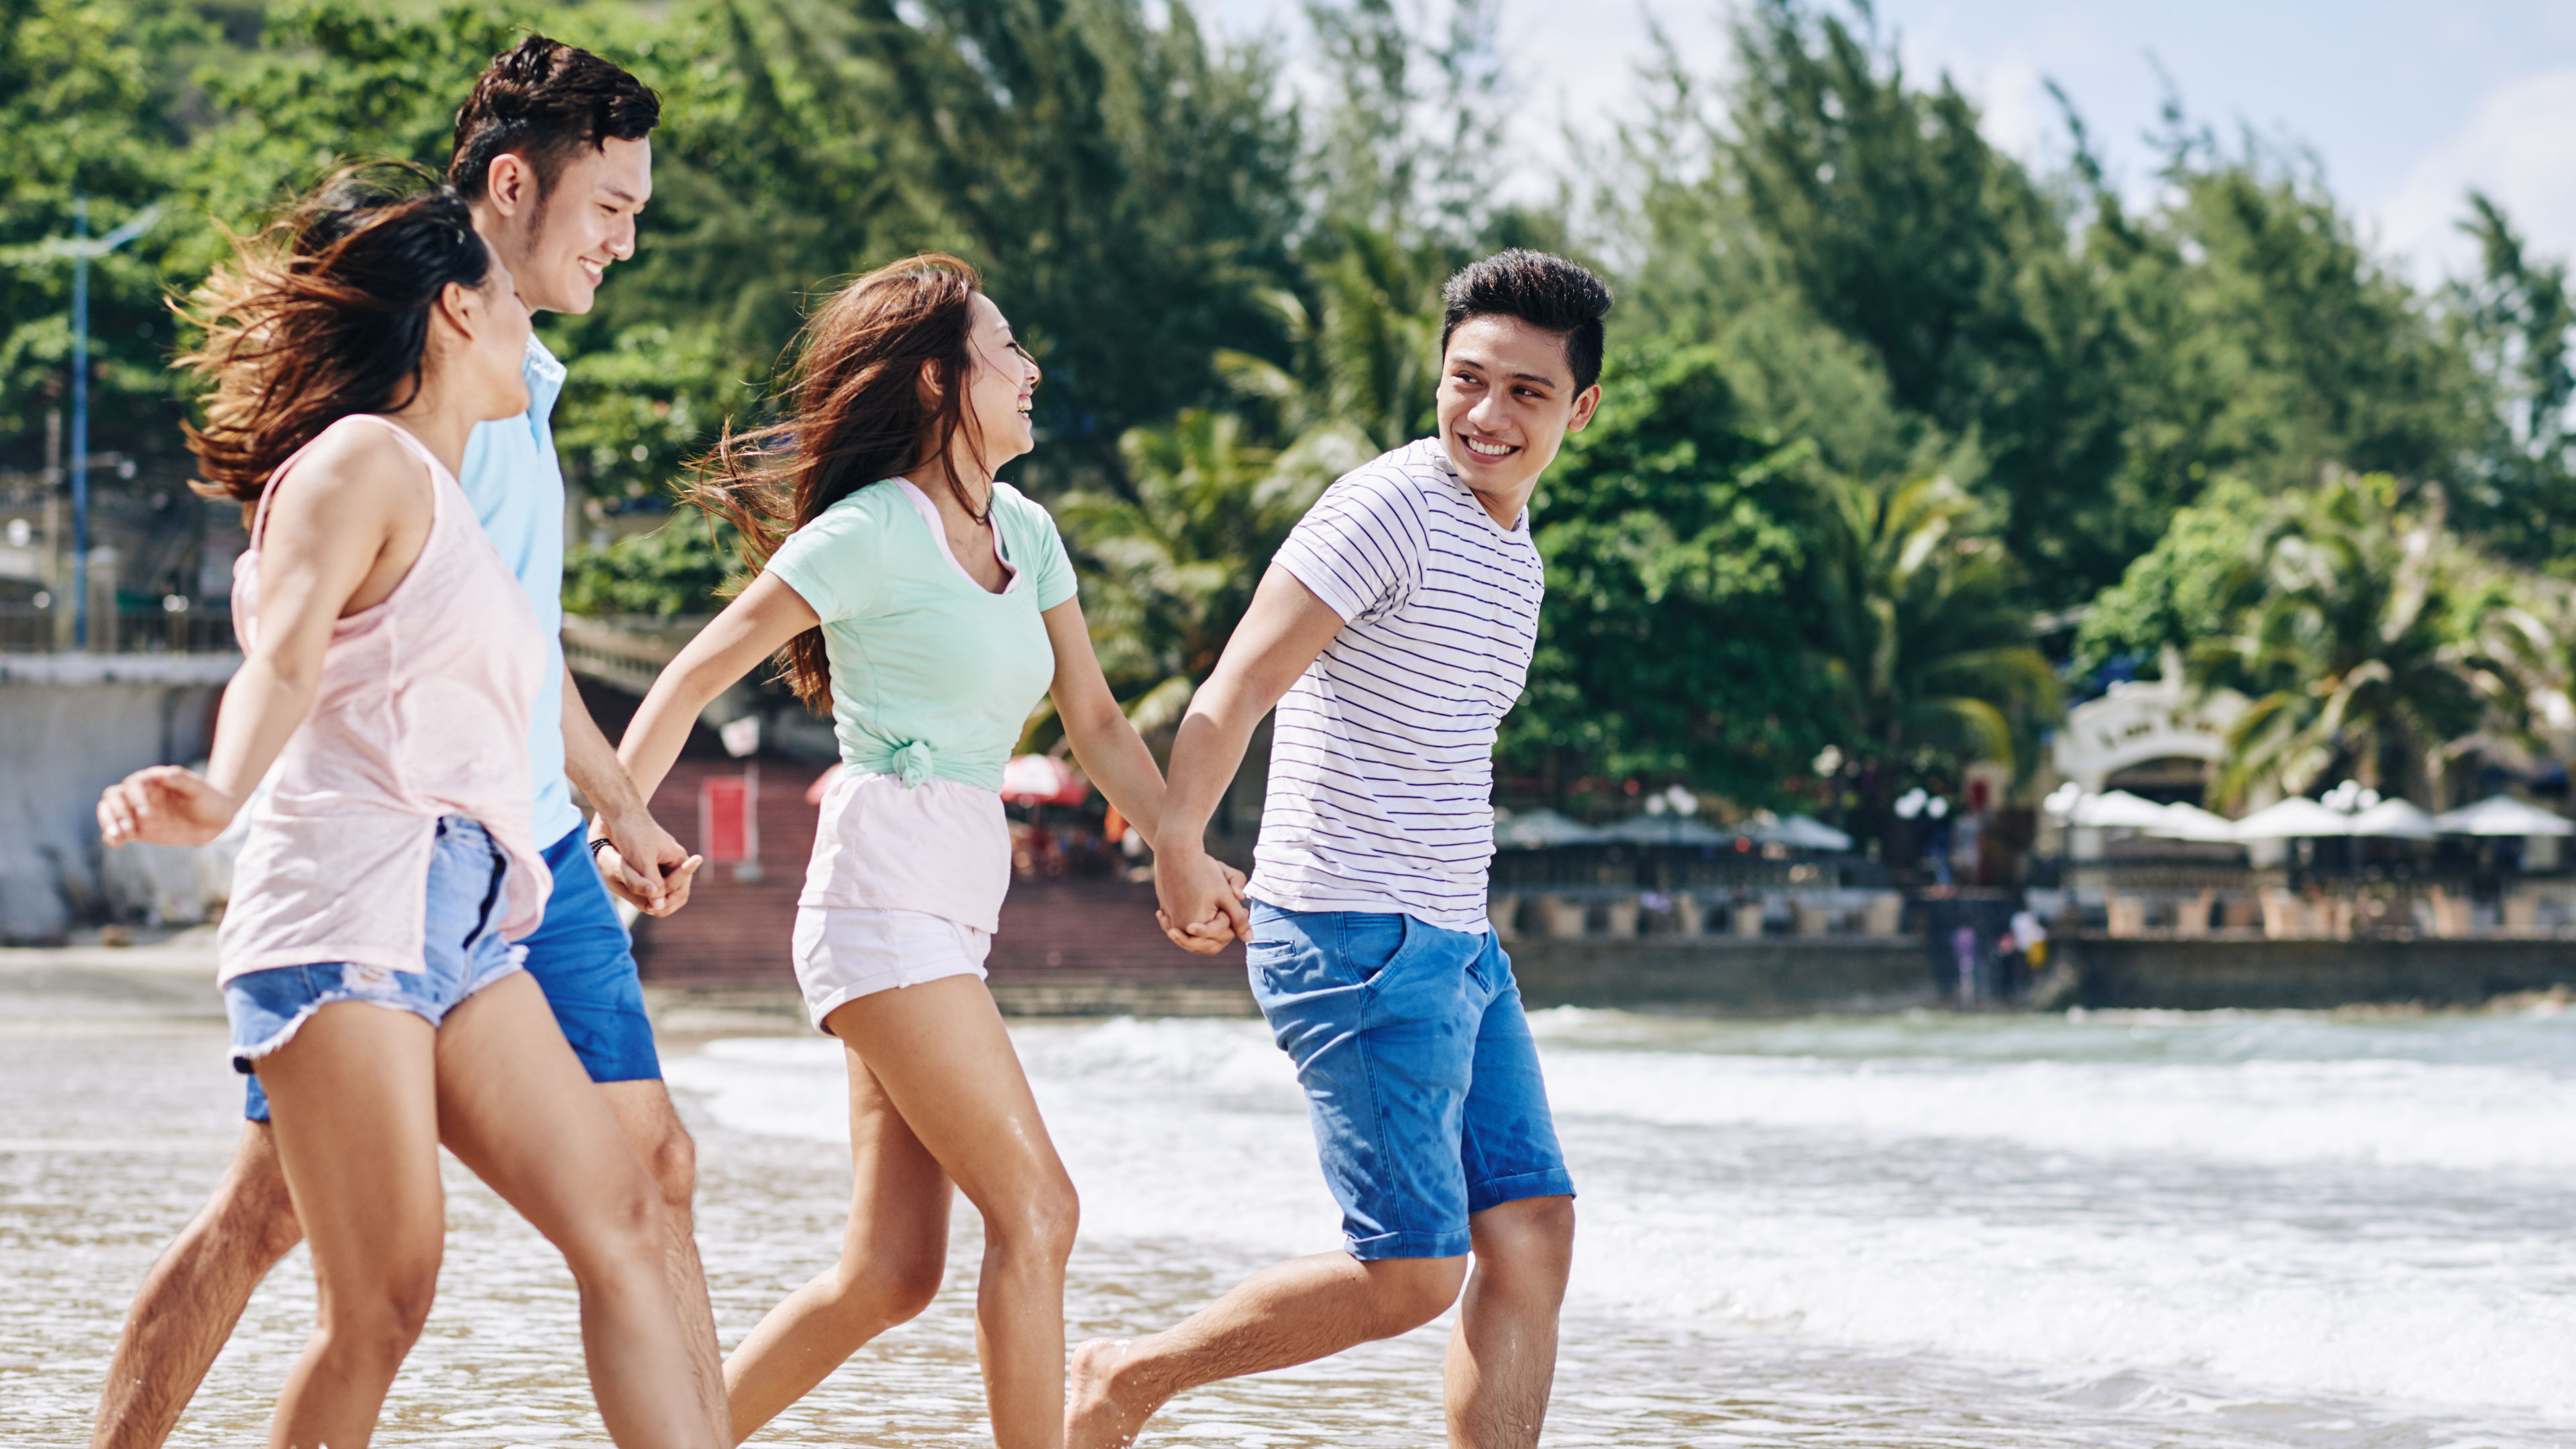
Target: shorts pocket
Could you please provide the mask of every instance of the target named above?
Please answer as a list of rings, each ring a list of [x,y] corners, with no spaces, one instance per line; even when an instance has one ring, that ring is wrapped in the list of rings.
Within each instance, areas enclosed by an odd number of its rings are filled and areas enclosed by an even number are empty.
[[[1373,985],[1401,957],[1412,936],[1411,918],[1403,913],[1342,913],[1337,934],[1335,956],[1337,965],[1355,981],[1363,985]]]

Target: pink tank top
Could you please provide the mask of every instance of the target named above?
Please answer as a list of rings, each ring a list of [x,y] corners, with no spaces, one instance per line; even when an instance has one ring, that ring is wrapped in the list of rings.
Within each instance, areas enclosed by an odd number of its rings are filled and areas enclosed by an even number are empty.
[[[396,971],[423,970],[426,883],[437,819],[454,813],[481,822],[509,859],[501,933],[515,940],[537,928],[551,880],[532,835],[533,784],[526,739],[546,655],[534,608],[483,532],[458,482],[410,432],[382,417],[353,414],[334,423],[313,441],[351,427],[382,426],[429,469],[433,493],[432,524],[418,558],[387,599],[335,623],[311,712],[289,739],[269,776],[269,791],[253,807],[219,934],[219,980],[272,967],[341,962]],[[234,573],[233,618],[245,654],[255,649],[261,542],[268,503],[310,443],[273,473]]]

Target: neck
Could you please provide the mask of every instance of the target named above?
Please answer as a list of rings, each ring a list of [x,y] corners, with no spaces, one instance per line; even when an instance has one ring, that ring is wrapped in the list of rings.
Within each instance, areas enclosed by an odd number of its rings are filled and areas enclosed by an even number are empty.
[[[382,414],[412,433],[453,476],[461,476],[463,455],[475,422],[438,390],[426,385],[407,407]]]
[[[1497,525],[1508,531],[1517,524],[1537,486],[1538,478],[1534,476],[1505,493],[1495,493],[1470,487],[1471,493]]]

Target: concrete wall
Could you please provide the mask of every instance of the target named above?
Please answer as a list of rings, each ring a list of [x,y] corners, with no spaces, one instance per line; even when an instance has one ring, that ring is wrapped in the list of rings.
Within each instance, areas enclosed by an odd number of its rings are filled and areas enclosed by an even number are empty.
[[[153,764],[191,762],[209,748],[211,706],[239,661],[223,655],[0,656],[0,942],[44,941],[61,937],[99,897],[100,847],[94,811],[101,790],[128,772]]]
[[[1506,945],[1527,1005],[1534,1009],[1552,1006],[1623,1007],[1681,1006],[1752,1015],[1792,1014],[1835,1009],[1878,1009],[1932,999],[1933,981],[1920,938],[1821,937],[1745,939],[1711,936],[1650,936],[1624,940],[1520,938]]]
[[[2075,1000],[2088,1007],[2191,1009],[2320,1009],[2374,1003],[2474,1004],[2503,994],[2576,984],[2576,942],[2538,939],[2302,940],[2185,940],[2087,937],[2070,943],[2080,978]]]

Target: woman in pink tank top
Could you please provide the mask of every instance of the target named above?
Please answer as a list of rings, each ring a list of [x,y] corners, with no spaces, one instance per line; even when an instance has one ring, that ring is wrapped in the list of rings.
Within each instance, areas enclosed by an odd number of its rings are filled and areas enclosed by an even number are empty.
[[[274,1444],[362,1446],[431,1302],[445,1232],[437,1148],[443,1142],[563,1251],[581,1290],[583,1335],[602,1417],[619,1446],[707,1449],[715,1434],[698,1407],[678,1306],[665,1279],[659,1195],[508,944],[537,926],[550,882],[531,835],[527,728],[545,655],[532,607],[482,532],[452,473],[474,423],[523,411],[528,312],[451,189],[402,184],[379,169],[345,172],[209,281],[196,300],[207,343],[187,361],[216,384],[203,430],[189,430],[210,492],[256,505],[234,597],[245,662],[225,694],[206,776],[167,766],[139,772],[106,791],[98,811],[106,842],[204,843],[224,828],[263,777],[218,943],[235,1066],[260,1075],[296,1215],[312,1246],[321,1321],[277,1404]]]

